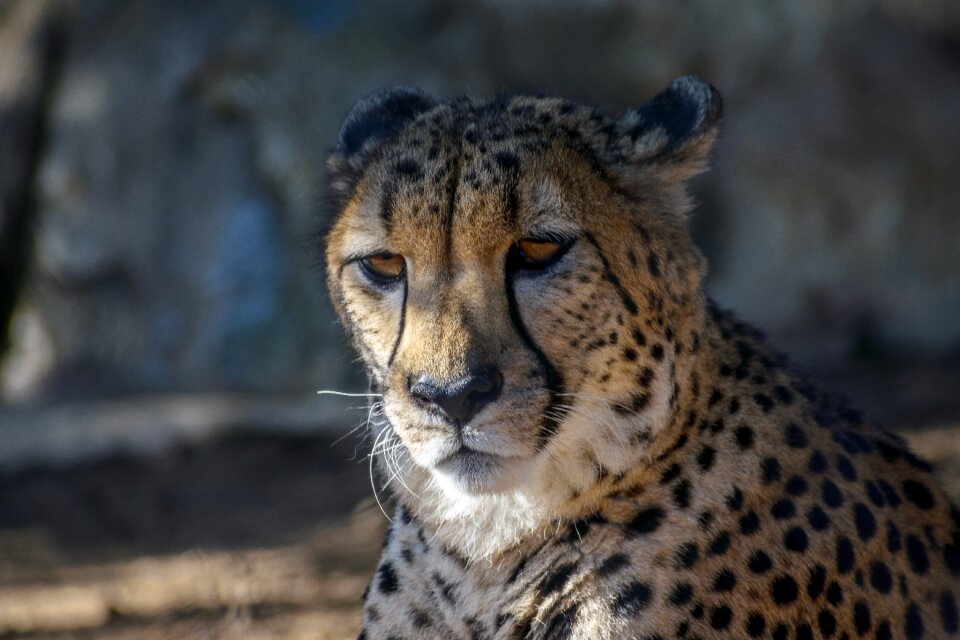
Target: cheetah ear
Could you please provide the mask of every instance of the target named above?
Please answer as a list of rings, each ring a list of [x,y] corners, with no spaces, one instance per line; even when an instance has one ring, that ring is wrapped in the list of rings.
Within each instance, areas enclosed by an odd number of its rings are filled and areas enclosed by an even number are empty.
[[[341,126],[336,147],[329,157],[327,164],[329,172],[328,187],[332,195],[338,199],[344,199],[350,195],[372,153],[382,145],[395,138],[414,118],[436,105],[435,101],[422,91],[414,87],[397,86],[376,92],[360,100],[350,111]]]
[[[676,79],[663,91],[643,106],[630,110],[621,117],[617,124],[628,160],[635,163],[663,168],[678,179],[685,179],[706,169],[706,160],[715,140],[722,111],[722,100],[718,91],[708,83],[695,76],[684,76]]]

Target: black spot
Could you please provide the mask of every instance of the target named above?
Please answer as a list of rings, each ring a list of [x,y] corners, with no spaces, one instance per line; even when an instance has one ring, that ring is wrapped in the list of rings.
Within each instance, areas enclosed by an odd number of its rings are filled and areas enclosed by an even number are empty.
[[[598,576],[603,577],[607,577],[616,573],[625,567],[629,565],[629,558],[626,554],[620,553],[615,553],[610,556],[598,567],[597,572]]]
[[[823,565],[818,564],[814,568],[810,573],[810,574],[807,586],[807,594],[811,599],[816,600],[822,592],[825,584],[827,574],[826,569]]]
[[[686,508],[690,506],[690,482],[684,478],[673,487],[673,501],[678,508]]]
[[[737,487],[735,487],[733,492],[726,500],[726,504],[731,511],[738,511],[742,508],[744,500],[744,493]]]
[[[698,464],[703,472],[709,471],[713,464],[714,463],[716,451],[711,447],[707,446],[702,449],[697,458]]]
[[[771,509],[771,514],[775,518],[779,520],[791,518],[795,515],[795,507],[793,502],[787,499],[781,499],[775,503]]]
[[[808,438],[803,429],[794,423],[791,423],[786,426],[785,435],[786,441],[789,446],[793,448],[804,448],[808,446]]]
[[[855,557],[853,543],[846,537],[842,537],[837,541],[836,550],[836,565],[837,571],[841,574],[846,574],[852,570],[855,562]]]
[[[871,511],[862,503],[856,503],[853,508],[855,522],[860,540],[867,541],[872,539],[876,533],[877,526],[876,521]]]
[[[715,577],[713,585],[713,590],[716,592],[725,592],[730,591],[736,586],[736,578],[733,572],[728,569],[722,569]]]
[[[867,480],[864,485],[870,500],[876,507],[883,508],[886,502],[883,494],[874,482]]]
[[[721,401],[724,397],[722,392],[717,389],[713,389],[709,398],[708,399],[708,407],[712,407]]]
[[[774,406],[774,402],[766,395],[761,393],[754,394],[754,400],[764,413],[768,413],[772,410]]]
[[[453,586],[444,579],[438,572],[433,572],[432,577],[438,588],[443,599],[450,605],[456,605],[457,597]]]
[[[646,346],[646,337],[639,328],[634,328],[632,331],[632,335],[634,340],[638,346]]]
[[[503,150],[505,151],[499,151],[494,154],[494,160],[500,169],[506,172],[513,172],[519,170],[519,158],[512,152]]]
[[[676,556],[677,566],[684,568],[691,568],[697,561],[699,554],[698,548],[696,544],[691,541],[680,546],[677,551]]]
[[[680,476],[681,470],[680,464],[673,464],[662,472],[659,480],[659,484],[664,485],[669,483],[676,479]]]
[[[762,461],[761,468],[763,481],[766,483],[770,483],[781,479],[781,469],[779,461],[775,458],[771,457],[767,457]]]
[[[721,630],[727,628],[732,620],[733,614],[732,610],[723,604],[714,608],[711,612],[711,625],[714,629]]]
[[[691,600],[693,595],[693,588],[687,581],[676,585],[669,595],[669,602],[676,606],[682,606]]]
[[[759,637],[763,635],[766,627],[766,622],[764,617],[759,613],[754,612],[749,615],[745,629],[750,637]]]
[[[764,552],[760,550],[756,550],[750,557],[748,563],[748,567],[753,573],[762,574],[772,568],[772,562],[769,556]]]
[[[878,627],[875,636],[875,640],[892,640],[892,634],[891,627],[889,621],[883,621]]]
[[[781,404],[788,405],[792,403],[794,399],[794,394],[786,387],[782,385],[777,385],[773,390],[774,395]]]
[[[836,464],[837,469],[843,478],[848,481],[852,482],[857,480],[857,473],[850,459],[840,453],[837,457]]]
[[[543,582],[541,588],[541,596],[546,597],[556,592],[561,591],[566,584],[575,569],[575,565],[571,563],[556,568]]]
[[[650,352],[652,358],[657,361],[662,361],[664,357],[664,349],[659,343],[652,346]]]
[[[775,602],[780,605],[790,604],[796,600],[798,596],[798,587],[794,579],[787,575],[781,575],[774,579],[771,588],[771,594]]]
[[[925,545],[920,539],[911,534],[906,537],[906,550],[908,559],[913,572],[919,575],[923,575],[927,573],[929,569],[929,562]]]
[[[826,505],[831,508],[837,508],[843,505],[843,495],[842,493],[835,483],[828,479],[825,479],[822,484],[822,496]]]
[[[921,509],[928,510],[934,506],[934,499],[929,489],[922,483],[912,480],[905,480],[902,485],[903,490],[907,500],[913,503]]]
[[[759,529],[760,523],[760,519],[756,512],[751,511],[740,518],[739,523],[741,533],[745,535],[751,535]]]
[[[636,614],[648,605],[652,592],[649,586],[642,582],[636,581],[627,585],[618,595],[614,603],[614,611],[617,615],[624,616],[631,616]]]
[[[907,609],[904,627],[907,640],[918,640],[924,636],[924,623],[918,607],[915,603],[911,602]]]
[[[836,620],[832,613],[826,610],[822,610],[818,616],[818,627],[823,637],[832,637],[836,630]],[[812,639],[812,633],[809,637]],[[798,640],[799,640],[799,632],[798,634]]]
[[[787,640],[789,632],[788,628],[782,623],[776,626],[773,631],[771,636],[772,640]]]
[[[886,564],[876,560],[870,567],[870,582],[872,587],[877,591],[885,594],[890,592],[893,583],[892,576]]]
[[[634,535],[643,535],[651,533],[657,530],[660,526],[665,513],[663,509],[659,507],[652,507],[641,511],[626,525],[627,530]]]
[[[830,582],[827,592],[827,599],[829,603],[836,606],[843,602],[843,591],[841,586],[836,581]]]
[[[800,553],[804,552],[807,548],[808,544],[808,538],[806,532],[800,527],[793,527],[784,534],[784,543],[788,550]]]
[[[735,398],[731,398],[728,408],[728,414],[733,415],[737,413],[740,408],[740,404],[739,399]]]
[[[638,357],[638,354],[636,350],[628,347],[623,350],[623,358],[627,361],[636,361]]]
[[[901,535],[898,528],[896,526],[892,521],[888,521],[886,529],[887,545],[888,551],[895,553],[902,548],[902,542]]]
[[[813,529],[817,531],[825,530],[830,525],[830,519],[824,511],[818,506],[814,506],[808,511],[807,516],[808,522]]]
[[[902,504],[902,500],[894,488],[894,487],[884,480],[878,480],[877,483],[885,498],[891,507],[897,507]]]
[[[745,450],[751,448],[754,442],[754,434],[751,428],[746,426],[741,426],[735,430],[735,437],[740,448]]]
[[[958,609],[956,599],[952,593],[945,591],[940,594],[939,605],[941,620],[944,631],[951,634],[956,633],[960,630],[960,615],[958,615]]]
[[[814,473],[822,473],[827,469],[828,463],[824,455],[819,450],[815,450],[812,454],[808,463],[808,469]]]
[[[578,605],[573,605],[562,610],[552,617],[543,636],[544,640],[566,640],[572,637],[578,611]]]
[[[813,633],[812,628],[809,624],[805,623],[801,623],[796,626],[795,640],[813,640]]]
[[[650,274],[654,277],[658,277],[660,273],[659,261],[656,255],[650,252],[647,259],[647,263]]]
[[[722,555],[729,549],[730,543],[730,537],[728,532],[725,531],[715,537],[708,548],[708,555],[713,556]]]
[[[411,620],[414,626],[419,629],[424,629],[432,626],[432,622],[428,614],[424,611],[417,609],[411,610]]]
[[[517,578],[521,575],[526,565],[529,560],[529,557],[522,557],[516,566],[511,573],[508,579],[508,584],[515,582]]]
[[[960,546],[953,544],[949,544],[944,546],[944,561],[950,571],[953,575],[960,576]],[[956,535],[953,537],[956,539]]]
[[[854,625],[857,633],[861,636],[865,635],[871,628],[871,615],[870,610],[866,604],[859,600],[854,606]]]
[[[397,576],[390,562],[385,562],[378,568],[378,581],[377,583],[379,591],[385,594],[391,594],[397,591],[399,585]]]
[[[786,491],[791,495],[796,496],[800,496],[806,493],[808,488],[806,480],[802,476],[794,475],[786,482]]]

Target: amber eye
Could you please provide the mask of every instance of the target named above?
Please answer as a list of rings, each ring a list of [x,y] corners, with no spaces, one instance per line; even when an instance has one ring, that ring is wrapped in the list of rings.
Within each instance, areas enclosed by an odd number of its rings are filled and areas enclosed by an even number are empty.
[[[362,258],[359,262],[363,271],[375,284],[384,285],[388,285],[397,282],[403,276],[405,269],[405,262],[403,256],[397,254],[383,253]]]
[[[512,252],[511,259],[514,268],[533,270],[544,269],[557,261],[571,244],[557,240],[521,239],[516,244]]]

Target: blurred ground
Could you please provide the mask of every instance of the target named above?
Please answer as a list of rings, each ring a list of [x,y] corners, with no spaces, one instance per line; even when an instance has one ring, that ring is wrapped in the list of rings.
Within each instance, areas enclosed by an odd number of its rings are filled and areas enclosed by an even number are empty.
[[[335,639],[357,637],[360,597],[378,556],[385,519],[373,501],[365,456],[367,445],[355,434],[334,442],[337,435],[297,435],[231,431],[229,435],[165,449],[148,456],[112,458],[68,467],[40,466],[0,475],[0,638],[33,638],[38,640],[218,638]],[[820,373],[820,377],[907,437],[916,452],[933,462],[954,500],[960,500],[960,360],[864,367]]]

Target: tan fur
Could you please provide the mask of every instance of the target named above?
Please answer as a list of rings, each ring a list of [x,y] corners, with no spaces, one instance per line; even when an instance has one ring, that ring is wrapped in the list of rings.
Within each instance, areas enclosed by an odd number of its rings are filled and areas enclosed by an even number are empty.
[[[915,637],[938,638],[952,635],[960,569],[960,533],[956,516],[925,466],[900,443],[792,373],[754,331],[713,308],[702,293],[703,261],[687,234],[685,180],[704,167],[719,116],[719,98],[703,82],[685,79],[648,106],[612,120],[587,108],[554,99],[515,97],[490,103],[460,100],[437,104],[407,89],[361,103],[347,121],[330,167],[341,210],[328,238],[327,259],[331,296],[369,371],[372,388],[383,393],[386,421],[376,436],[391,445],[392,466],[383,470],[400,504],[364,607],[365,638],[538,638],[885,637]],[[416,375],[449,382],[494,362],[505,379],[502,393],[460,429],[414,402],[408,384]],[[516,241],[546,233],[576,240],[551,269],[533,274],[508,271]],[[366,280],[355,258],[381,252],[403,255],[407,265],[404,284],[381,290]],[[453,457],[463,445],[483,455]],[[693,118],[668,118],[684,108]]]

